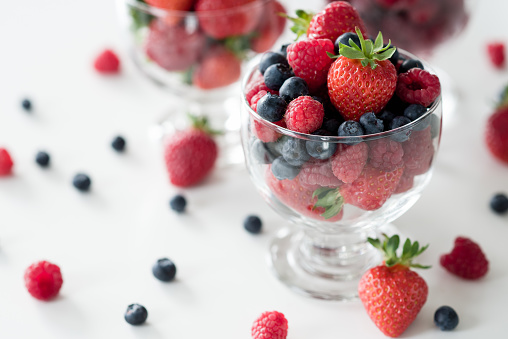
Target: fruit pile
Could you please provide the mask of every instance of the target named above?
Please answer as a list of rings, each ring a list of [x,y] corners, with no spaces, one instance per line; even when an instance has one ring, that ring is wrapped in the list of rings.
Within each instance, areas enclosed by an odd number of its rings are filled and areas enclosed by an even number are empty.
[[[320,13],[313,16],[297,10],[297,18],[290,18],[295,24],[294,32],[306,31],[307,38],[283,47],[280,52],[268,52],[263,55],[258,68],[251,75],[245,89],[245,99],[257,115],[252,114],[250,127],[253,138],[250,145],[251,153],[258,163],[267,164],[265,180],[271,191],[279,200],[303,215],[320,220],[336,221],[341,218],[346,205],[368,211],[380,209],[392,195],[406,192],[412,188],[416,177],[428,172],[435,154],[434,139],[438,144],[440,133],[440,112],[437,103],[440,93],[440,80],[428,71],[419,60],[407,58],[390,45],[384,45],[381,32],[374,41],[366,39],[364,25],[354,8],[346,2],[332,2]]]
[[[206,90],[227,86],[239,80],[242,60],[251,52],[260,53],[267,51],[283,32],[286,20],[278,14],[285,13],[284,7],[274,0],[162,0],[132,0],[133,4],[128,4],[132,21],[131,26],[142,46],[144,55],[164,70],[174,74],[181,82]]]

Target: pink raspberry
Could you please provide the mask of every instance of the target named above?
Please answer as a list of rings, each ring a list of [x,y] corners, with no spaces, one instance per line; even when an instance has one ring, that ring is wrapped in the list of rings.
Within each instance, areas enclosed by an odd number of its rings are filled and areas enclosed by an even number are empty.
[[[62,275],[58,266],[46,261],[40,261],[29,266],[26,270],[24,275],[25,285],[28,291],[34,298],[46,301],[56,297],[63,283]]]
[[[250,101],[250,106],[252,109],[253,110],[257,112],[257,104],[260,99],[268,93],[266,90],[262,90],[255,94]]]
[[[345,183],[352,183],[358,178],[367,162],[369,150],[367,144],[363,142],[358,144],[349,146],[344,144],[339,144],[335,153],[331,158],[332,170],[336,177]]]
[[[487,45],[487,50],[490,60],[495,67],[500,69],[505,67],[505,47],[504,43],[500,42],[492,42]]]
[[[383,139],[377,139],[369,142],[369,161],[372,167],[388,172],[391,172],[399,167],[403,166],[403,157],[404,153],[402,145],[400,143],[390,139],[385,138]]]
[[[421,131],[411,131],[410,139],[402,144],[404,152],[403,159],[405,167],[405,175],[412,176],[419,175],[427,172],[431,165],[434,153],[434,148],[432,142],[430,126]]]
[[[427,107],[439,96],[441,89],[440,83],[438,77],[426,71],[419,68],[413,68],[408,71],[399,75],[397,81],[396,94],[404,101],[411,104],[419,104]]]
[[[102,53],[98,55],[94,62],[94,67],[97,72],[105,74],[110,73],[108,74],[118,73],[120,68],[120,61],[117,55],[110,49],[105,49]]]
[[[334,174],[331,166],[331,162],[324,160],[326,161],[309,162],[305,163],[302,167],[298,175],[299,180],[302,186],[310,190],[314,190],[321,187],[328,187],[332,188],[339,187],[342,183]]]
[[[300,96],[289,103],[289,104],[286,110],[285,117],[287,127],[291,130],[302,133],[312,133],[322,126],[324,115],[324,109],[321,103],[309,96]]]
[[[6,176],[10,174],[13,166],[13,162],[10,155],[6,149],[2,148],[0,148],[0,176]]]
[[[284,339],[287,337],[288,323],[286,319],[282,313],[275,311],[265,312],[258,317],[253,323],[251,331],[253,339]]]
[[[327,54],[327,52],[334,54],[334,45],[330,39],[316,39],[314,40],[304,40],[293,43],[287,47],[287,57],[289,65],[291,66],[296,76],[305,80],[311,92],[313,92],[326,83],[327,79],[328,71],[333,61]]]
[[[481,278],[488,272],[489,263],[485,255],[478,244],[467,238],[463,237],[457,237],[454,244],[454,247],[451,253],[442,255],[440,259],[440,264],[451,273],[465,279],[475,280]]]

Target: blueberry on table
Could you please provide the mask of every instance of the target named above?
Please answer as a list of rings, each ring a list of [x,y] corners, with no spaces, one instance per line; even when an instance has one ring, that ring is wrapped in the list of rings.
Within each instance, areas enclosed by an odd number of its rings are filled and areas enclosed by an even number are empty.
[[[259,71],[264,75],[266,69],[272,65],[277,64],[284,64],[289,66],[285,56],[279,53],[273,52],[267,52],[262,55],[259,65]]]
[[[274,160],[271,166],[271,170],[273,175],[279,180],[283,180],[287,179],[292,180],[298,175],[300,171],[300,167],[290,165],[282,156],[280,156]]]
[[[505,214],[508,210],[508,198],[505,194],[501,193],[497,193],[499,194],[494,195],[491,200],[490,202],[490,206],[493,211],[498,214]]]
[[[88,175],[81,173],[79,173],[75,175],[73,179],[73,186],[79,190],[84,192],[89,190],[91,185],[91,180]]]
[[[153,275],[159,280],[165,282],[173,281],[176,275],[176,267],[175,265],[170,259],[166,258],[162,258],[157,260],[157,262],[153,265],[152,270]]]
[[[284,116],[286,110],[287,104],[285,100],[281,97],[274,94],[268,93],[258,101],[256,110],[258,114],[264,119],[270,122],[276,122],[281,120]]]
[[[260,233],[262,228],[262,222],[260,218],[258,216],[254,215],[249,215],[244,221],[243,225],[245,230],[249,232],[249,233],[256,234]]]
[[[306,96],[309,94],[309,90],[307,84],[304,79],[297,77],[291,77],[284,82],[279,91],[279,95],[288,103],[293,100],[300,96]]]
[[[359,121],[362,126],[364,130],[365,134],[374,134],[382,132],[384,129],[384,122],[383,120],[376,117],[375,113],[371,112],[367,112],[369,113],[365,113],[360,117]]]
[[[455,310],[448,306],[440,306],[436,311],[434,315],[434,321],[435,325],[439,327],[443,331],[449,331],[455,329],[459,322],[458,316]]]
[[[278,91],[284,82],[291,77],[295,75],[292,70],[288,65],[279,63],[269,66],[266,70],[264,74],[264,80],[266,85],[269,89]]]
[[[175,195],[170,201],[170,205],[171,209],[178,213],[183,213],[185,210],[187,202],[186,201],[185,197],[184,197],[181,195]]]
[[[132,325],[139,325],[143,324],[146,320],[148,316],[148,313],[145,307],[141,305],[137,304],[132,304],[128,306],[126,311],[124,317],[127,322],[128,323]]]
[[[123,152],[125,148],[126,144],[126,143],[125,139],[121,136],[116,136],[113,140],[111,144],[112,148],[118,152]]]
[[[25,111],[31,111],[32,107],[32,104],[30,100],[28,99],[23,99],[21,103],[22,107]]]
[[[399,68],[398,73],[404,73],[408,71],[413,68],[417,68],[424,69],[424,67],[421,61],[414,59],[408,59],[404,61]]]
[[[35,162],[41,167],[48,167],[50,162],[50,157],[48,153],[43,151],[39,151],[36,155]]]
[[[365,134],[363,128],[360,123],[352,120],[349,120],[342,123],[339,127],[338,132],[338,136],[343,137],[351,137],[346,139],[345,143],[348,145],[354,145],[359,143],[362,139],[356,138]]]

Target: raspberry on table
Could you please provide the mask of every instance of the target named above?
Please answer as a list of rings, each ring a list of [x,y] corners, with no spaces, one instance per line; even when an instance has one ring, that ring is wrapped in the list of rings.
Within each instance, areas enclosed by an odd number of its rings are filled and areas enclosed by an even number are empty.
[[[6,149],[2,148],[0,148],[0,176],[6,176],[10,174],[12,170],[12,168],[14,164],[11,157],[9,153]]]
[[[501,69],[505,67],[505,61],[506,57],[505,48],[505,44],[501,42],[492,42],[487,45],[487,49],[488,55],[493,66],[499,69]]]
[[[119,72],[120,68],[120,61],[116,53],[109,49],[106,49],[97,56],[94,62],[94,67],[97,72],[104,74],[114,74]]]
[[[256,215],[250,215],[245,218],[245,219],[243,223],[244,229],[250,233],[253,234],[257,234],[261,232],[262,226],[262,222],[260,218]]]
[[[43,151],[39,151],[36,155],[35,162],[41,167],[45,168],[49,166],[50,160],[50,156],[47,152]]]
[[[445,254],[440,257],[440,264],[449,272],[465,279],[474,280],[478,279],[486,275],[489,267],[489,263],[485,255],[479,245],[470,239],[463,237],[457,237],[455,240],[454,247],[450,254]]]
[[[187,203],[185,197],[179,194],[177,195],[175,195],[170,201],[170,205],[171,209],[178,213],[183,213],[185,210]]]
[[[25,270],[24,277],[25,285],[28,291],[34,298],[45,301],[50,300],[57,296],[61,288],[63,281],[60,269],[58,266],[47,261],[40,261],[31,265]]]
[[[164,282],[168,282],[174,280],[177,270],[175,264],[170,259],[166,258],[162,258],[157,260],[157,262],[153,265],[152,270],[153,275],[159,280]]]
[[[418,68],[413,68],[408,71],[399,75],[397,81],[396,94],[404,101],[411,104],[419,104],[427,107],[438,97],[441,91],[441,87],[439,79],[436,75],[431,74],[425,70]]]
[[[132,325],[139,325],[143,324],[146,320],[148,316],[148,313],[145,307],[139,304],[132,304],[128,306],[126,311],[124,315],[124,320],[125,318],[126,322]]]
[[[302,133],[312,133],[321,127],[324,117],[324,110],[323,105],[309,96],[300,96],[289,103],[285,113],[285,120],[288,129]]]
[[[262,313],[254,322],[251,329],[252,339],[285,339],[287,336],[288,326],[288,322],[283,313],[275,311],[271,311]]]

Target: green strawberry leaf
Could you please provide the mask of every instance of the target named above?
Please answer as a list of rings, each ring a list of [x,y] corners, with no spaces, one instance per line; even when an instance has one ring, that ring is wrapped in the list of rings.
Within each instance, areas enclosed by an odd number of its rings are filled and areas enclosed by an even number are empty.
[[[426,266],[419,264],[413,263],[412,260],[428,248],[429,244],[420,248],[419,244],[416,240],[413,244],[408,238],[404,243],[402,251],[402,254],[399,258],[396,253],[400,243],[400,238],[397,234],[390,237],[383,233],[384,239],[383,243],[378,239],[368,238],[367,241],[374,247],[380,250],[384,253],[384,262],[387,267],[391,267],[397,265],[416,268],[429,268],[432,266]]]
[[[224,133],[221,131],[215,130],[210,128],[208,120],[209,119],[205,116],[199,116],[188,113],[187,115],[191,121],[193,129],[194,128],[199,129],[210,135],[220,135]]]
[[[378,36],[376,38],[374,45],[374,51],[376,52],[382,49],[383,47],[383,37],[381,32],[379,32]]]
[[[155,17],[147,12],[148,11],[139,10],[138,8],[130,7],[129,10],[132,20],[132,28],[136,31],[144,27],[147,27]],[[136,1],[140,3],[146,5],[145,1],[143,0],[138,0]]]
[[[299,39],[302,35],[306,34],[314,13],[310,12],[306,12],[300,9],[296,11],[296,17],[291,17],[283,13],[279,13],[280,16],[284,17],[293,23],[293,26],[289,29],[297,35],[295,41]]]
[[[321,187],[315,190],[312,196],[313,198],[317,197],[318,198],[312,209],[319,207],[323,207],[326,211],[320,215],[326,219],[330,219],[339,213],[342,209],[344,203],[344,199],[336,188]]]

